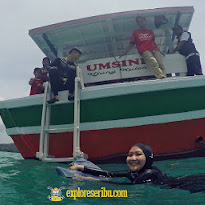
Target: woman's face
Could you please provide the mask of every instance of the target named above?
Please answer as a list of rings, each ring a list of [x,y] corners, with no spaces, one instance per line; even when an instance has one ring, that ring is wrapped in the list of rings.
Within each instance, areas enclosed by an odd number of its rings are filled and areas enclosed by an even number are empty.
[[[135,146],[131,148],[128,154],[126,161],[128,166],[132,173],[133,172],[140,171],[144,166],[146,162],[146,157],[141,148],[140,148],[136,146]]]
[[[43,61],[43,66],[45,66],[45,67],[50,65],[50,63],[48,59],[46,57]]]

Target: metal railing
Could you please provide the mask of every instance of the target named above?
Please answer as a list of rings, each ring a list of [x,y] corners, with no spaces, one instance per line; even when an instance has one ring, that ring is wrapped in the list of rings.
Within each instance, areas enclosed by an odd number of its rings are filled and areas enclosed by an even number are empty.
[[[51,98],[51,88],[49,82],[46,82],[44,93],[43,108],[42,107],[41,127],[40,134],[39,147],[39,152],[36,153],[36,157],[41,160],[43,161],[50,162],[67,162],[72,161],[79,157],[82,157],[87,158],[87,155],[82,152],[80,148],[80,89],[86,88],[84,86],[83,80],[82,73],[79,67],[77,65],[76,72],[75,84],[74,101],[74,124],[72,128],[54,128],[50,129],[50,121],[51,111],[52,105],[48,104],[47,105],[47,100]],[[54,133],[65,132],[68,131],[73,131],[73,155],[72,157],[64,158],[56,158],[52,156],[52,157],[48,155],[49,151],[49,133]],[[60,103],[67,103],[67,101],[63,102]]]

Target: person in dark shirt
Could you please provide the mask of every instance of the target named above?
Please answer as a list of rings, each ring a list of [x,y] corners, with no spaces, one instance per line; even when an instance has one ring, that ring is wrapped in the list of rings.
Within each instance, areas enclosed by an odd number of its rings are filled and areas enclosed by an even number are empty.
[[[180,25],[176,25],[173,29],[174,34],[177,36],[178,40],[178,42],[176,48],[170,53],[174,53],[178,51],[181,55],[185,56],[187,67],[188,73],[187,71],[187,76],[202,75],[203,75],[201,66],[199,54],[195,47],[195,46],[191,37],[191,33],[183,30],[183,29]]]
[[[41,68],[42,72],[42,77],[41,77],[44,83],[45,82],[49,80],[48,74],[50,69],[50,59],[48,57],[44,57],[46,58],[43,58],[42,63],[43,67]]]
[[[57,58],[51,63],[51,67],[49,71],[49,75],[51,87],[51,89],[55,97],[48,101],[49,104],[59,101],[59,98],[58,91],[67,90],[69,90],[69,93],[68,100],[73,100],[74,98],[74,82],[76,75],[76,64],[73,62],[75,62],[80,58],[82,53],[79,49],[75,47],[70,50],[69,55],[65,58]]]
[[[154,185],[158,185],[162,189],[178,189],[190,191],[192,193],[201,192],[205,192],[205,174],[197,174],[188,176],[180,177],[173,177],[168,175],[161,171],[156,167],[152,166],[153,162],[153,154],[152,150],[149,146],[142,143],[139,143],[132,146],[128,153],[126,161],[128,166],[129,170],[125,171],[109,171],[100,169],[100,167],[85,159],[81,158],[70,164],[70,170],[64,168],[58,167],[56,169],[58,176],[62,176],[76,180],[89,180],[100,181],[106,183],[122,185],[130,185],[148,183],[153,183]],[[123,182],[117,181],[110,181],[111,178],[115,178],[118,177],[125,177],[129,179],[130,183]]]
[[[72,165],[69,170],[76,170],[81,171],[84,173],[90,174],[94,176],[114,177],[124,177],[128,178],[131,182],[133,184],[139,184],[146,183],[150,182],[158,184],[162,184],[164,180],[165,176],[166,177],[164,173],[162,172],[157,168],[152,166],[153,162],[153,154],[152,150],[149,146],[142,143],[139,143],[132,146],[129,152],[126,160],[129,170],[127,171],[109,171],[98,169],[92,168],[85,166],[77,164]]]

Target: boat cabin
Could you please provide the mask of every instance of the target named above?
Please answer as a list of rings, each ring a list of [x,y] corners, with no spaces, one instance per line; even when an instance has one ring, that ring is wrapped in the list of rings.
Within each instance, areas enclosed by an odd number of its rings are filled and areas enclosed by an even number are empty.
[[[129,43],[133,31],[139,28],[136,22],[136,16],[146,16],[147,29],[152,29],[155,35],[155,42],[161,52],[165,54],[164,62],[168,76],[186,76],[187,69],[184,57],[178,54],[168,54],[168,52],[173,50],[177,43],[177,39],[173,33],[172,28],[178,24],[182,26],[184,30],[188,30],[194,11],[194,7],[175,7],[171,8],[165,8],[142,10],[136,10],[111,14],[108,14],[69,21],[33,29],[28,32],[31,37],[44,53],[48,57],[53,60],[57,57],[66,57],[70,49],[74,47],[78,47],[82,50],[83,54],[78,63],[79,64],[83,74],[84,82],[86,86],[106,83],[120,82],[134,80],[147,79],[143,76],[154,76],[147,67],[142,58],[139,54],[135,46],[131,49],[128,55],[119,59],[119,55],[125,50]]]

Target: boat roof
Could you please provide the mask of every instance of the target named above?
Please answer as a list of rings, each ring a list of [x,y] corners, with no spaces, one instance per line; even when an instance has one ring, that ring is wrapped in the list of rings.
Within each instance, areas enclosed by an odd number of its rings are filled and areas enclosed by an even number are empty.
[[[77,47],[81,49],[83,53],[79,63],[83,63],[90,60],[119,56],[128,45],[133,31],[139,28],[136,23],[136,16],[145,16],[147,21],[147,28],[153,30],[155,34],[155,41],[157,45],[162,52],[166,53],[170,47],[176,45],[176,40],[172,30],[173,27],[178,24],[182,26],[184,30],[188,30],[195,9],[191,6],[186,7],[172,7],[141,10],[137,10],[115,13],[96,16],[63,22],[29,30],[29,34],[34,41],[47,57],[48,56],[51,60],[57,57],[65,57],[68,55],[70,48]],[[160,16],[165,16],[168,21],[166,24],[160,24],[156,26],[155,19]],[[137,51],[133,49],[128,53],[133,55]]]

